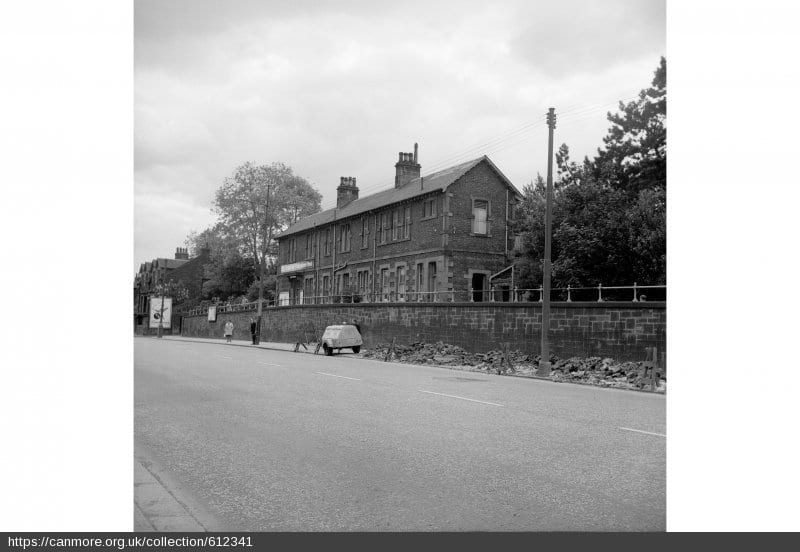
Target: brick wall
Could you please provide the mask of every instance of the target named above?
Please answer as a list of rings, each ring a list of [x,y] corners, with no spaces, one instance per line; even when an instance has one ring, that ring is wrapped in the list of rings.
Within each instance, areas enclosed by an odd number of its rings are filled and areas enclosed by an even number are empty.
[[[506,205],[507,189],[487,163],[479,163],[461,178],[448,188],[449,197],[449,209],[451,213],[448,231],[450,248],[454,250],[473,250],[505,254],[506,216]],[[473,234],[473,200],[484,200],[489,202],[487,233],[482,235]]]
[[[176,282],[182,282],[189,292],[189,298],[198,298],[202,293],[202,286],[205,270],[205,265],[210,262],[210,251],[207,249],[202,249],[200,254],[174,270],[168,276]]]
[[[539,303],[450,303],[417,305],[408,303],[314,305],[299,307],[281,307],[266,310],[262,327],[262,341],[294,342],[299,334],[312,327],[319,335],[326,325],[355,321],[360,325],[366,347],[390,342],[393,337],[405,344],[418,340],[430,342],[444,341],[478,353],[498,347],[498,343],[509,341],[511,348],[537,354],[540,346],[541,310]],[[655,346],[664,351],[666,340],[666,303],[612,303],[553,303],[551,307],[551,350],[560,357],[579,356],[609,356],[619,360],[643,360],[645,347]],[[228,318],[234,321],[236,339],[249,339],[249,319],[252,313],[222,313],[216,323],[208,323],[205,316],[186,317],[183,321],[182,334],[187,336],[221,338],[223,325]]]
[[[465,294],[471,285],[468,269],[479,269],[494,273],[510,264],[506,258],[507,242],[506,225],[508,188],[487,162],[476,165],[450,186],[445,193],[436,191],[399,204],[393,204],[373,212],[357,215],[279,239],[279,261],[284,264],[306,259],[306,237],[310,235],[315,246],[313,257],[315,269],[305,271],[292,281],[286,276],[279,277],[278,288],[281,292],[302,288],[311,289],[315,295],[338,293],[334,288],[323,292],[321,282],[326,274],[333,283],[334,246],[336,265],[348,264],[338,275],[349,274],[350,282],[355,282],[358,270],[369,270],[369,290],[380,292],[379,267],[386,267],[394,275],[398,265],[406,265],[407,291],[438,291],[456,290]],[[411,223],[408,239],[392,239],[392,230],[383,230],[388,239],[376,244],[377,228],[386,213],[392,221],[397,211],[410,207]],[[473,200],[488,201],[488,233],[473,234]],[[428,262],[437,261],[435,290],[426,285],[423,290],[416,290],[416,267],[421,261],[424,265],[423,282],[427,283]],[[349,225],[351,240],[350,251],[341,251],[339,238],[344,225]],[[435,200],[435,216],[425,218],[425,202]],[[362,248],[362,227],[367,224],[367,247]],[[315,284],[306,288],[305,277],[315,277]],[[331,239],[329,254],[325,255],[325,241]],[[333,234],[332,227],[336,227],[336,242],[332,243]]]

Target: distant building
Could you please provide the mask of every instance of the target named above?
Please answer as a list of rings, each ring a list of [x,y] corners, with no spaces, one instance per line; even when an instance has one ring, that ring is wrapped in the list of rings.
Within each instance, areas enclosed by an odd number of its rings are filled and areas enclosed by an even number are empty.
[[[158,258],[141,264],[139,270],[134,279],[134,309],[135,323],[140,326],[148,315],[148,301],[158,284],[172,281],[176,283],[181,282],[189,292],[188,300],[198,298],[202,293],[202,286],[204,279],[204,265],[209,262],[210,249],[202,248],[196,257],[190,259],[188,249],[179,247],[176,250],[174,259]]]
[[[355,177],[341,177],[337,193],[337,207],[301,219],[278,236],[279,250],[278,290],[280,304],[311,304],[352,300],[363,301],[480,301],[489,299],[490,276],[508,267],[513,243],[510,227],[514,207],[522,195],[486,155],[422,177],[416,143],[413,153],[400,153],[395,168],[395,187],[360,199]]]

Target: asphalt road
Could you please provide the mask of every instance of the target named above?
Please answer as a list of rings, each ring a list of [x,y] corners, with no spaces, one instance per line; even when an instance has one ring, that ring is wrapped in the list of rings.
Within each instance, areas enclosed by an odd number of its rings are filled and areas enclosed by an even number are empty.
[[[291,531],[535,531],[602,530],[663,531],[666,527],[666,433],[665,396],[358,359],[346,354],[328,357],[217,344],[135,339],[135,437],[230,530]]]

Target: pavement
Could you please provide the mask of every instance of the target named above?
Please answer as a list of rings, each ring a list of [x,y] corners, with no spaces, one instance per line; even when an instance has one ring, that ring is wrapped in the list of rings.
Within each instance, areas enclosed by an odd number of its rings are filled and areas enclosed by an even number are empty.
[[[234,346],[252,348],[258,348],[270,350],[294,351],[295,343],[268,342],[262,341],[257,345],[253,345],[250,341],[242,340],[233,340],[228,344],[224,338],[202,338],[188,337],[177,335],[164,335],[160,339],[171,341],[179,341],[201,343],[220,344],[228,346]],[[304,349],[301,345],[298,352],[314,354],[314,347],[307,344],[308,349]],[[145,336],[151,339],[159,339],[152,336]]]
[[[135,339],[135,442],[149,452],[142,464],[198,523],[205,518],[194,512],[201,508],[224,530],[301,531],[665,531],[666,425],[664,396],[478,373],[457,372],[437,367],[388,363],[339,354],[332,357],[292,353],[295,344],[232,342],[167,336]],[[138,486],[136,495],[142,518],[158,529]]]
[[[194,532],[223,531],[224,527],[202,504],[192,493],[172,477],[153,457],[152,453],[139,443],[134,444],[134,532]]]

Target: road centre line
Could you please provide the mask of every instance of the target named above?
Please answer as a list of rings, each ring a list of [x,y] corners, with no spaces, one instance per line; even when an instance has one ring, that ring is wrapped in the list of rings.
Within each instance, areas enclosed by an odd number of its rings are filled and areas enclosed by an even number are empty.
[[[315,374],[325,375],[328,376],[335,377],[352,380],[357,381],[361,381],[360,379],[344,376],[333,374],[321,372],[315,372]]]
[[[231,357],[223,356],[219,355],[216,355],[216,358],[230,360],[233,358]]]
[[[651,435],[665,437],[667,436],[664,434],[651,432],[640,430],[622,427],[618,427],[618,429],[628,431],[634,432]]]
[[[281,365],[277,364],[270,363],[261,361],[257,361],[258,363],[259,364],[273,366],[277,367],[281,367]]]
[[[505,406],[501,404],[484,401],[457,396],[440,393],[430,391],[418,390],[423,393],[431,394],[453,398],[474,402],[484,404],[502,407]]]

